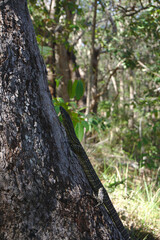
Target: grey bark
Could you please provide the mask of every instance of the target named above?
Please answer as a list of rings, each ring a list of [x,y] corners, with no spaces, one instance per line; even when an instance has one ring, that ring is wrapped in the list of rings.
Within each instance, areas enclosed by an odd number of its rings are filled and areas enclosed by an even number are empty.
[[[103,206],[95,208],[96,201],[92,196],[92,191],[75,155],[70,150],[63,130],[55,113],[50,94],[48,89],[45,65],[39,53],[33,28],[27,8],[27,4],[26,0],[11,0],[7,1],[0,1],[0,86],[0,240],[15,240],[34,239],[38,240],[69,239],[69,240],[90,239],[112,239],[117,240],[122,238],[107,214]]]

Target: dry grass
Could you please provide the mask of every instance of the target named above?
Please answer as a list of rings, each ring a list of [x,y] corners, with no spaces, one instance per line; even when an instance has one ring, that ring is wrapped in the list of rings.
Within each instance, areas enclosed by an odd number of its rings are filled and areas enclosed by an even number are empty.
[[[126,227],[130,230],[130,233],[133,240],[156,240],[160,239],[160,190],[159,175],[160,169],[155,169],[139,168],[137,164],[128,159],[121,150],[115,151],[111,153],[104,145],[103,148],[97,148],[96,149],[94,145],[94,151],[89,149],[92,162],[102,182],[108,191],[113,203]]]

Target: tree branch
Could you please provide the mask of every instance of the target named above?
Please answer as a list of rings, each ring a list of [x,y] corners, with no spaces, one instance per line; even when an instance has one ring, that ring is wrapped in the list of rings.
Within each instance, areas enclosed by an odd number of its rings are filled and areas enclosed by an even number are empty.
[[[96,98],[98,98],[104,94],[107,89],[109,84],[112,77],[117,71],[118,69],[119,71],[120,67],[125,60],[126,59],[124,59],[120,61],[117,65],[115,69],[109,71],[111,72],[107,80],[107,82],[105,86],[105,88],[103,85],[103,90],[96,95]]]
[[[148,68],[145,64],[140,61],[137,61],[139,65],[145,69],[146,71],[151,73],[155,75],[156,76],[160,77],[160,74],[154,72]]]
[[[124,16],[129,17],[129,16],[133,16],[138,13],[151,7],[151,6],[155,8],[159,8],[153,5],[149,4],[147,6],[143,6],[142,2],[140,0],[141,8],[137,9],[135,9],[135,6],[133,6],[130,8],[122,7],[121,5],[117,5],[117,8],[122,10],[122,11],[124,15]]]

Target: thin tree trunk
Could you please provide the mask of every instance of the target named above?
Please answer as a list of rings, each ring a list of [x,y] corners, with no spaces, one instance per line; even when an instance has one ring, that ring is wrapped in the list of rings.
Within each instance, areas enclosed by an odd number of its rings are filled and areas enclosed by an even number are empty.
[[[72,240],[90,239],[121,240],[122,238],[120,234],[109,217],[103,206],[95,207],[96,202],[92,195],[92,191],[75,155],[70,150],[63,130],[55,113],[51,98],[47,84],[46,71],[44,63],[40,55],[31,21],[28,12],[26,0],[12,0],[8,1],[0,1],[0,20],[1,24],[0,33],[1,40],[0,59],[0,150],[0,240],[22,240],[26,239],[45,240],[59,240],[63,239]]]
[[[94,12],[92,28],[92,32],[91,47],[91,53],[90,68],[89,77],[87,85],[87,94],[86,111],[86,116],[89,113],[91,104],[92,95],[91,93],[93,85],[94,77],[94,69],[93,65],[95,53],[95,34],[96,24],[97,8],[97,0],[95,0],[94,3]]]
[[[129,128],[131,128],[131,130],[134,126],[134,110],[133,106],[134,94],[134,86],[133,77],[134,75],[132,70],[130,70],[129,85],[129,90],[130,104],[130,108],[129,106],[130,110],[130,117],[128,123]]]
[[[75,14],[73,10],[76,6],[76,0],[72,1],[72,10],[71,8],[67,1],[63,1],[62,5],[65,12],[65,16],[66,18],[65,23],[65,27],[63,30],[63,26],[61,32],[57,33],[56,36],[57,40],[56,41],[56,49],[55,47],[56,53],[56,65],[57,75],[61,77],[62,77],[60,84],[57,90],[58,96],[64,98],[65,102],[69,102],[70,97],[68,93],[68,84],[69,80],[72,80],[72,82],[80,77],[80,74],[78,69],[77,68],[75,72],[75,68],[77,67],[76,61],[76,58],[74,54],[74,50],[73,46],[70,45],[69,40],[70,30],[69,24],[72,24]],[[59,8],[60,3],[56,1],[56,8]],[[60,23],[59,19],[56,19],[56,15],[55,17],[57,24],[61,24]],[[59,15],[57,16],[60,16],[60,8],[59,11]],[[64,44],[64,38],[65,39],[65,43],[67,44]],[[62,38],[61,34],[62,35],[64,36]],[[77,74],[78,72],[78,76],[77,78]],[[59,43],[58,41],[59,38]]]
[[[94,48],[94,53],[92,59],[93,63],[92,61],[92,67],[94,71],[93,72],[93,82],[91,91],[92,95],[92,98],[91,105],[90,109],[92,109],[94,113],[97,113],[98,103],[97,91],[98,83],[98,66],[100,51],[101,47],[96,47],[98,48]]]
[[[57,96],[56,81],[56,74],[55,67],[56,63],[55,54],[55,49],[56,45],[54,41],[54,39],[51,40],[53,41],[48,44],[52,49],[52,53],[51,56],[49,56],[47,60],[47,64],[49,64],[48,81],[49,79],[49,89],[51,93],[52,97],[56,98]]]
[[[56,45],[56,73],[58,78],[61,77],[60,84],[57,90],[58,96],[64,99],[66,101],[64,102],[69,102],[68,85],[68,81],[71,80],[71,72],[69,66],[69,57],[67,51],[67,50],[64,44],[61,43]],[[67,39],[66,40],[67,42]]]
[[[119,107],[122,112],[122,109],[124,113],[124,81],[123,76],[120,77],[119,90],[119,99],[120,103],[119,101]]]

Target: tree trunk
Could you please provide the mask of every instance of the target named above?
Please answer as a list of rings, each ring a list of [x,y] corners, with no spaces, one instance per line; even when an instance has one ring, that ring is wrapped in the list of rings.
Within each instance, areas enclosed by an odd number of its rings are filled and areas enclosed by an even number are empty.
[[[60,6],[63,7],[64,12],[65,12],[64,16],[62,15],[61,17],[65,18],[65,26],[63,26],[59,32],[60,33],[56,33],[56,49],[55,47],[56,55],[56,65],[57,75],[61,77],[62,77],[60,84],[57,90],[58,96],[63,98],[65,102],[69,102],[70,97],[68,93],[68,83],[71,79],[73,83],[75,79],[81,78],[77,67],[76,60],[76,58],[74,54],[74,46],[69,44],[71,43],[70,42],[69,37],[71,32],[70,25],[70,24],[74,24],[73,20],[75,16],[76,8],[76,1],[74,0],[75,1],[68,0],[70,1],[62,1],[60,4],[60,1],[56,1],[56,7],[57,11],[55,12],[55,16],[54,18],[57,23],[57,24],[61,24],[60,15]],[[56,16],[58,15],[59,17]],[[78,73],[78,78],[77,76]]]
[[[93,110],[94,113],[97,113],[98,103],[97,91],[98,83],[98,66],[100,51],[101,48],[99,47],[96,48],[94,47],[92,58],[92,62],[91,65],[92,63],[93,73],[93,82],[91,91],[92,95],[92,99],[90,109]]]
[[[89,78],[87,84],[87,93],[86,110],[86,114],[87,116],[90,111],[91,107],[92,96],[92,92],[93,88],[96,96],[96,88],[94,90],[93,86],[93,83],[96,82],[97,78],[97,72],[95,76],[94,62],[96,54],[95,53],[95,35],[96,25],[97,9],[97,0],[95,0],[94,3],[94,8],[93,19],[92,30],[91,49],[90,66]],[[97,62],[98,57],[96,57],[97,67],[97,71],[98,69],[98,60]],[[95,77],[96,75],[96,80],[94,79]]]
[[[50,92],[52,96],[52,97],[56,98],[57,96],[56,81],[56,76],[55,67],[56,63],[55,54],[55,49],[56,45],[54,41],[54,39],[51,39],[53,40],[49,43],[47,44],[52,48],[52,52],[51,56],[49,56],[46,62],[49,66],[48,72],[49,88]]]
[[[120,76],[119,91],[119,107],[120,111],[123,111],[124,113],[124,81],[123,76]]]
[[[131,129],[135,128],[134,127],[134,109],[133,105],[134,97],[134,87],[133,74],[134,76],[133,70],[130,70],[129,85],[129,93],[130,103],[129,107],[130,111],[130,117],[128,123],[128,127]]]
[[[59,77],[62,77],[61,81],[60,79],[60,84],[57,90],[58,96],[64,99],[65,102],[69,102],[68,85],[68,81],[71,80],[71,72],[69,66],[69,59],[65,45],[60,43],[59,46],[57,43],[56,48],[56,71],[58,72],[56,72]],[[67,39],[66,40],[67,42]]]
[[[0,30],[1,40],[0,67],[0,144],[0,240],[15,240],[34,239],[39,240],[68,239],[70,240],[93,239],[123,239],[111,220],[103,206],[95,207],[96,202],[92,195],[92,191],[75,155],[71,151],[69,147],[63,130],[55,113],[51,98],[47,84],[46,71],[43,60],[40,55],[31,21],[28,13],[26,0],[11,0],[7,1],[0,1],[0,20],[1,26]]]

